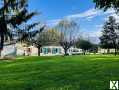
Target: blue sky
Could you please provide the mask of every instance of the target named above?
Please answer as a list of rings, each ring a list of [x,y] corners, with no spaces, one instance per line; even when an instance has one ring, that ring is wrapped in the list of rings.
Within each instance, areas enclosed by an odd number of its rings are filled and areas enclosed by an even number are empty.
[[[101,11],[103,10],[99,10],[95,9],[95,6],[92,0],[29,0],[29,7],[30,11],[36,11],[41,12],[41,14],[37,16],[32,20],[36,21],[40,21],[47,24],[49,26],[53,26],[57,24],[61,19],[66,18],[72,19],[76,21],[80,26],[79,33],[85,36],[96,37],[94,40],[95,43],[97,39],[96,38],[100,36],[101,34],[101,28],[103,24],[107,18],[107,17],[111,15],[115,17],[118,21],[119,20],[117,15],[115,14],[113,9],[110,9],[106,12]]]
[[[56,19],[61,18],[68,15],[82,12],[88,9],[89,8],[93,7],[95,5],[90,1],[92,0],[29,0],[31,9],[38,10],[40,12],[42,12],[42,16],[43,14],[45,18],[48,19]]]

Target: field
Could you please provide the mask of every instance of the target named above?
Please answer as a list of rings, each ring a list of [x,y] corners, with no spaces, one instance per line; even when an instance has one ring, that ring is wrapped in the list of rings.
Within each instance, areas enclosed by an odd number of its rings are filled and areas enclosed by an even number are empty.
[[[6,60],[0,61],[0,90],[109,90],[109,81],[112,80],[119,80],[119,56],[107,55],[92,55],[82,56],[78,55],[80,56],[69,56],[65,57],[61,56],[49,57],[20,57],[15,60]]]

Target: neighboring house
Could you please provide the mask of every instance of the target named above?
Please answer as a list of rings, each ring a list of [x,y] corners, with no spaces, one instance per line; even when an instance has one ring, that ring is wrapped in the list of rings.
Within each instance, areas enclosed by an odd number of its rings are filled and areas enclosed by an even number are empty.
[[[2,50],[1,54],[2,58],[4,56],[16,56],[17,50],[16,46],[14,45],[16,44],[11,44],[13,45],[8,45],[4,46],[3,50]]]
[[[16,55],[21,56],[25,55],[26,51],[25,53],[25,44],[17,43],[16,45],[17,51]]]
[[[98,48],[98,53],[101,54],[108,53],[108,49]],[[109,49],[109,53],[114,53],[115,51],[115,49]]]
[[[37,48],[34,46],[28,46],[30,47],[26,47],[26,55],[31,56],[38,56],[38,48]]]
[[[69,50],[71,52],[68,54],[72,55],[76,55],[84,53],[83,52],[83,50],[78,48],[71,47]]]
[[[16,44],[17,50],[17,55],[30,56],[38,56],[38,49],[34,46],[28,46],[25,44],[18,43]]]

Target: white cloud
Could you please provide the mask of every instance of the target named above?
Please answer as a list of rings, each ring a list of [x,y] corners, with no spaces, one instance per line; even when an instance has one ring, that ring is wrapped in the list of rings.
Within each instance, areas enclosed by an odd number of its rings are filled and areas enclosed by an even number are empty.
[[[82,31],[81,33],[81,36],[88,37],[100,37],[102,33],[101,32],[101,27],[99,30],[91,31],[84,31],[86,32]]]
[[[90,36],[93,37],[100,37],[101,35],[101,31],[99,29],[98,31],[94,31],[89,33]]]
[[[103,18],[107,20],[107,17],[110,16],[114,16],[119,23],[119,16],[116,14],[114,9],[110,9],[105,12],[101,10],[92,8],[88,10],[81,13],[76,13],[78,14],[69,15],[62,18],[72,19],[76,20],[75,19],[77,20],[78,18],[79,20],[83,18],[84,20],[88,21],[92,21],[92,19],[98,16],[105,16]],[[102,33],[101,34],[101,29],[103,25],[103,23],[98,25],[97,26],[95,22],[95,26],[94,30],[90,31],[89,32],[86,27],[86,30],[80,30],[83,32],[79,33],[85,37],[89,37],[87,36],[92,37],[90,38],[92,42],[100,43],[99,42],[99,37],[100,37]],[[56,20],[51,20],[47,21],[47,25],[52,27],[58,24],[62,19],[54,19]],[[85,26],[84,27],[85,29]]]
[[[94,9],[90,9],[82,13],[72,15],[66,16],[69,18],[81,18],[93,16],[97,14],[97,11]]]
[[[95,27],[99,29],[103,27],[103,24],[98,24],[100,25],[95,25]]]
[[[115,13],[114,9],[109,9],[109,10],[105,12],[101,10],[92,8],[88,10],[81,13],[79,13],[71,15],[66,16],[63,18],[71,19],[75,19],[79,18],[79,19],[83,18],[88,21],[90,21],[94,18],[98,16],[108,15],[112,15],[118,18],[116,14]],[[56,20],[51,20],[47,21],[47,24],[50,24],[52,27],[52,25],[56,25],[60,20],[61,22],[61,19],[54,19]]]
[[[47,25],[51,27],[56,25],[62,20],[60,19],[57,19],[53,20],[48,20],[46,23]]]
[[[101,10],[92,8],[93,9],[90,9],[82,13],[71,15],[67,16],[67,18],[86,18],[84,19],[90,20],[97,16],[100,16],[112,14],[115,12],[114,9],[109,9],[109,10],[105,12]]]
[[[97,30],[93,31],[84,31],[80,32],[81,39],[82,38],[87,40],[88,39],[89,40],[93,43],[98,44],[100,42],[99,38],[101,35],[101,31],[100,30]]]

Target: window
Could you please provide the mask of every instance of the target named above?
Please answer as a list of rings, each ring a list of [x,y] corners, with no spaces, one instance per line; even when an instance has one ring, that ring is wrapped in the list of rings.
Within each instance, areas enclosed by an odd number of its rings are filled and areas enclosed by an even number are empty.
[[[58,49],[59,54],[61,54],[61,48]]]
[[[44,54],[48,54],[48,49],[47,48],[43,48],[43,52]]]
[[[58,53],[58,49],[57,48],[53,48],[52,50],[52,54],[54,54]]]
[[[41,53],[43,53],[42,47],[40,50]]]
[[[41,51],[45,54],[51,53],[51,49],[49,48],[43,48],[43,51]]]
[[[51,49],[50,48],[46,48],[48,49],[48,53],[51,53]]]

